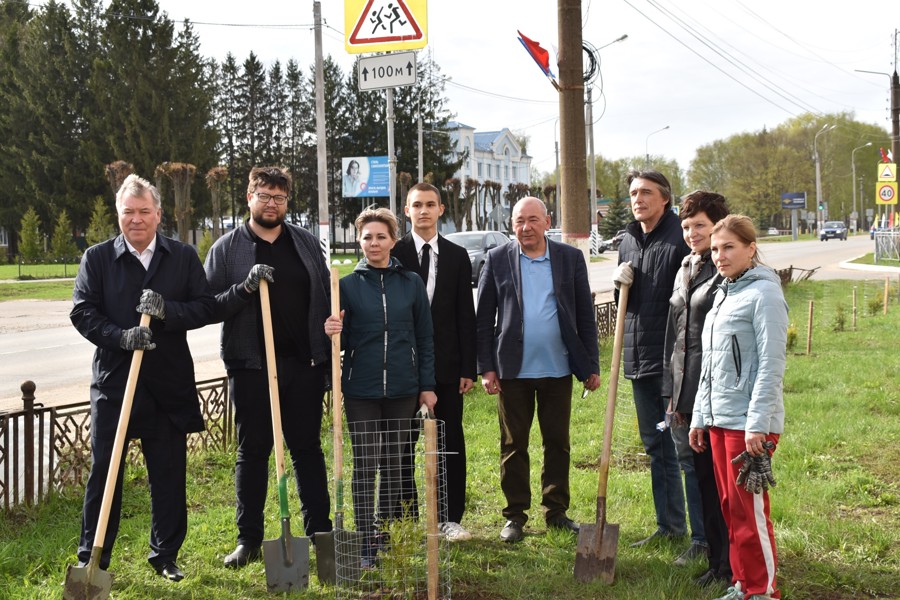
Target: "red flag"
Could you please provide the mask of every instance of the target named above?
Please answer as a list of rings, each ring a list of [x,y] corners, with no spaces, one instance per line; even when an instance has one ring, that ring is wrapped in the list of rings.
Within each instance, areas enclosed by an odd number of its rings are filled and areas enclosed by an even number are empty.
[[[537,42],[530,39],[517,30],[519,36],[519,40],[547,77],[555,77],[550,70],[549,57],[549,52],[545,49]]]
[[[884,149],[885,148],[879,148],[883,162],[886,163],[890,163],[890,159],[889,159],[888,155]]]

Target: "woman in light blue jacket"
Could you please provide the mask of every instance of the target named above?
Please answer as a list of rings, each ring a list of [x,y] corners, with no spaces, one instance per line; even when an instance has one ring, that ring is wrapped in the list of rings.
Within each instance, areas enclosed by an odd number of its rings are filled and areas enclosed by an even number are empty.
[[[740,464],[732,464],[731,460],[745,451],[754,457],[773,451],[784,426],[783,379],[785,369],[788,310],[777,274],[758,260],[755,226],[747,216],[729,215],[713,227],[711,247],[713,262],[725,281],[721,284],[705,321],[702,338],[703,352],[701,375],[689,436],[692,448],[699,453],[705,450],[704,430],[708,430],[718,490],[729,533],[730,555],[734,584],[720,600],[758,600],[781,597],[776,585],[777,558],[767,492],[751,493],[736,483]],[[772,442],[771,450],[763,446],[764,442]]]

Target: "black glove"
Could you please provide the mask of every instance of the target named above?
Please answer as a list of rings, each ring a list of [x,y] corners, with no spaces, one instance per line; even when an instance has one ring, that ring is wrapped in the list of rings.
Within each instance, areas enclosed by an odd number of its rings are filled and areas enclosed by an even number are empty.
[[[136,311],[142,314],[147,314],[160,320],[165,320],[165,302],[160,294],[150,289],[144,289],[141,294],[138,306],[136,307]]]
[[[255,292],[259,289],[260,281],[265,278],[270,283],[274,283],[274,268],[265,264],[256,264],[251,269],[244,283],[243,284],[246,290],[251,293]]]
[[[741,486],[750,493],[759,494],[771,487],[775,487],[776,483],[771,467],[771,457],[768,451],[774,449],[775,445],[772,441],[764,441],[763,446],[765,451],[760,456],[752,456],[746,450],[731,460],[732,464],[742,463],[736,481],[736,485]]]
[[[152,331],[147,327],[137,326],[129,329],[123,330],[120,342],[120,347],[124,350],[128,351],[141,350],[153,350],[157,346],[151,341],[152,337]]]

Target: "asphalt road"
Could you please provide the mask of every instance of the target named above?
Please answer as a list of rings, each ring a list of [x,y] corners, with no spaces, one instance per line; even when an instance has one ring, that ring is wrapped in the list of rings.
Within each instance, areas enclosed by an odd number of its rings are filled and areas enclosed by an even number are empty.
[[[21,407],[21,384],[26,378],[36,382],[36,401],[51,405],[88,400],[93,346],[78,334],[67,319],[71,303],[67,301],[0,301],[0,412]],[[795,267],[809,269],[817,268],[814,279],[882,279],[885,272],[841,268],[840,263],[872,251],[874,243],[866,236],[856,236],[847,241],[812,241],[760,244],[763,261],[775,268]],[[219,356],[219,325],[211,325],[187,334],[194,360],[198,380],[225,375]],[[602,301],[612,293],[611,274],[616,265],[616,254],[607,252],[604,260],[590,263],[590,279],[592,288]]]

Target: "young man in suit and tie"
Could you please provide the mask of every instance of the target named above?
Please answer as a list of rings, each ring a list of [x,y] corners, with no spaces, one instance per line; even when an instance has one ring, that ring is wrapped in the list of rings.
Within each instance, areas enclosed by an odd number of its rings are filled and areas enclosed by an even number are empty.
[[[444,210],[439,190],[429,183],[418,183],[409,190],[404,210],[414,229],[395,244],[391,253],[408,269],[418,272],[425,282],[434,324],[435,369],[437,402],[434,415],[445,423],[444,456],[446,468],[446,520],[440,524],[442,533],[451,541],[471,540],[471,534],[460,525],[465,507],[466,473],[466,458],[463,425],[463,395],[471,389],[476,375],[475,346],[475,315],[471,282],[471,264],[467,251],[437,234],[437,223]],[[412,485],[402,500],[415,502],[415,489]]]

